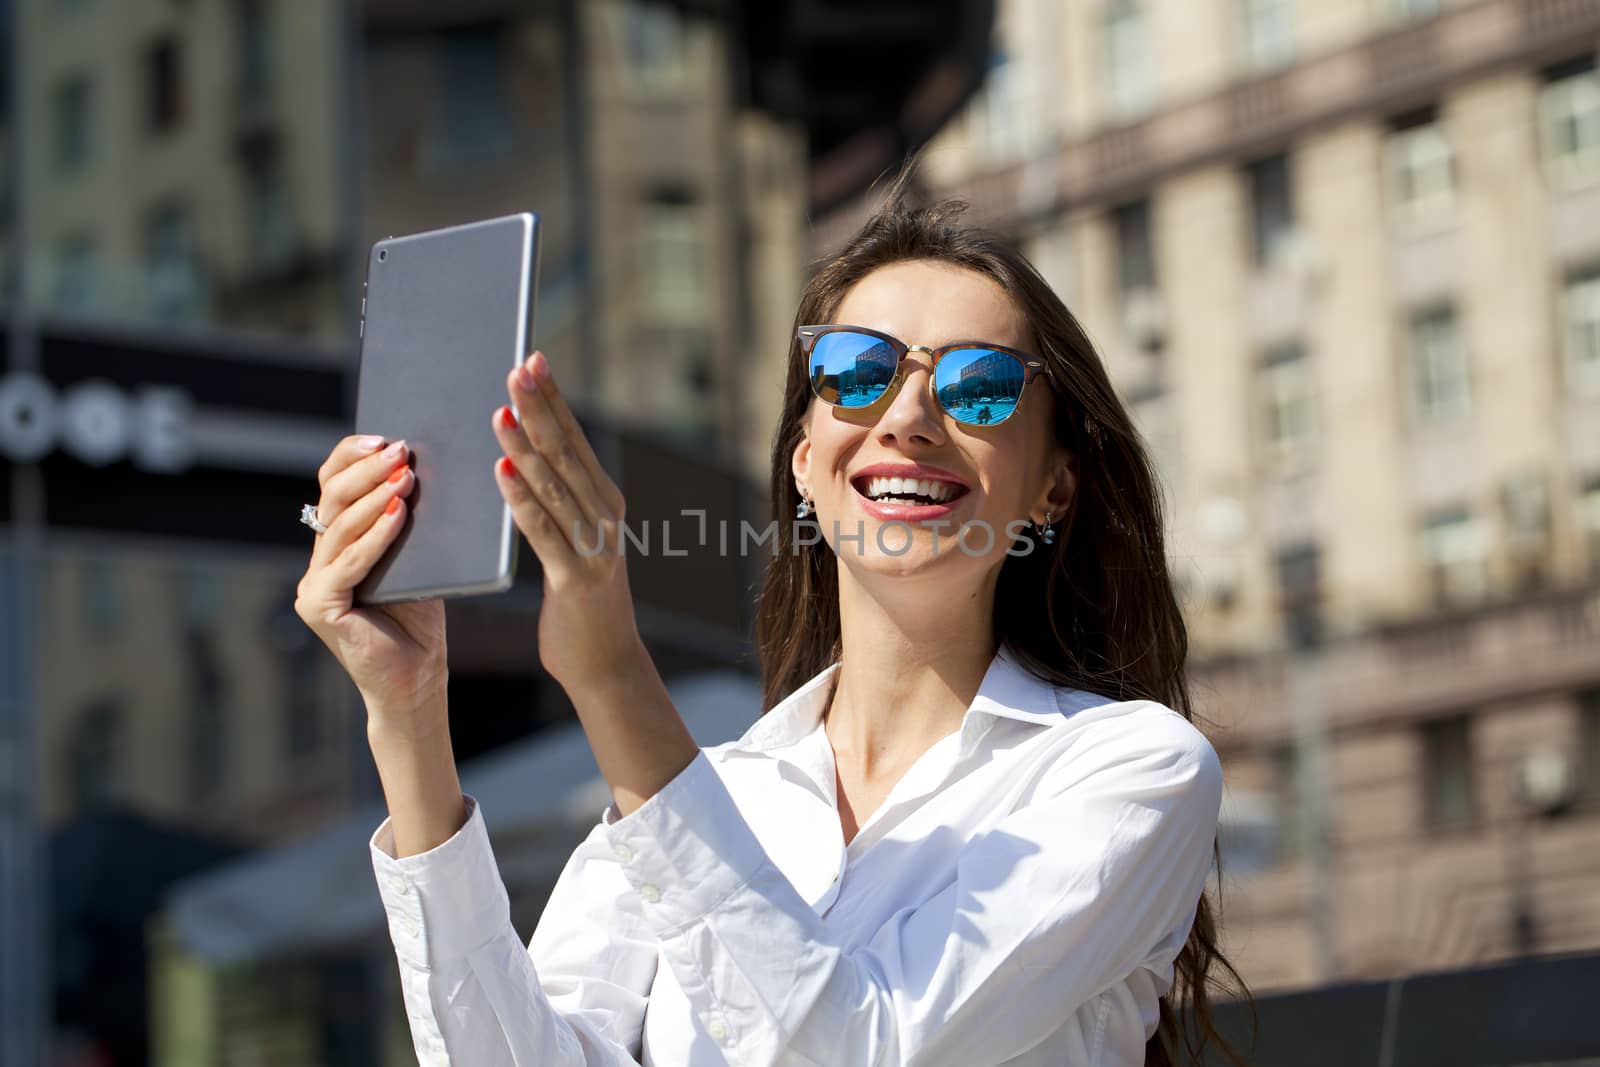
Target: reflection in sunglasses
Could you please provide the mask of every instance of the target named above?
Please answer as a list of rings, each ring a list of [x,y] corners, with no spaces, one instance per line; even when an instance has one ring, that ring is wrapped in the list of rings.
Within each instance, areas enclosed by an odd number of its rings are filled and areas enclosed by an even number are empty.
[[[936,354],[932,385],[938,404],[954,418],[967,425],[989,425],[1004,421],[1014,411],[1027,380],[1027,370],[1020,358],[1010,352],[983,347],[948,349]],[[812,388],[818,397],[828,403],[849,408],[864,408],[878,401],[892,383],[903,351],[898,344],[874,335],[850,330],[832,330],[816,338],[810,353]]]

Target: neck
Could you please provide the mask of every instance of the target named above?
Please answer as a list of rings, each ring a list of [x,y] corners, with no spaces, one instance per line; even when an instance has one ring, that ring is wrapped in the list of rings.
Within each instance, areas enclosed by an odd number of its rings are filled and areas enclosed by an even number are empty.
[[[888,579],[869,590],[854,580],[843,566],[839,569],[842,660],[824,721],[836,758],[863,778],[896,777],[936,741],[958,730],[996,650],[993,634],[994,577],[956,602],[937,580]]]

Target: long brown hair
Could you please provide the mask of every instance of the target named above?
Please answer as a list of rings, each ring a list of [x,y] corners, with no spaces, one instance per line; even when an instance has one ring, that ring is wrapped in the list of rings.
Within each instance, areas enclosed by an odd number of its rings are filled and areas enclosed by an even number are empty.
[[[880,209],[808,280],[799,303],[795,325],[829,322],[848,290],[873,270],[901,260],[931,260],[971,269],[997,282],[1022,311],[1031,328],[1034,349],[1055,375],[1054,430],[1057,438],[1076,458],[1076,491],[1053,545],[1004,559],[996,587],[993,636],[1035,675],[1051,683],[1102,694],[1112,700],[1156,700],[1194,719],[1185,673],[1187,634],[1167,568],[1160,494],[1148,454],[1081,325],[1034,267],[1001,235],[957,221],[966,204],[949,200],[925,207],[913,205],[910,164],[892,185]],[[782,412],[773,443],[770,492],[780,535],[757,607],[755,633],[763,674],[765,710],[841,656],[836,561],[826,542],[796,548],[792,522],[799,499],[790,463],[812,395],[796,337],[791,339]],[[1245,1063],[1212,1025],[1208,988],[1214,963],[1227,972],[1245,999],[1249,989],[1220,951],[1210,894],[1203,892],[1187,942],[1175,961],[1175,986],[1161,1001],[1159,1028],[1146,1047],[1147,1067],[1172,1065],[1179,1041],[1196,1064],[1213,1041],[1236,1065]],[[1219,909],[1221,885],[1220,851],[1214,841]],[[1181,1014],[1169,1003],[1174,998],[1189,1011]]]

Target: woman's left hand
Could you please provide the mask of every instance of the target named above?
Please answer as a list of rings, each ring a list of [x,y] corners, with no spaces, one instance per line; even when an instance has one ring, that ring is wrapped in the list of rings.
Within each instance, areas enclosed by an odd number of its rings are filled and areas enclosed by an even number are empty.
[[[494,431],[506,456],[495,464],[495,478],[517,525],[539,557],[543,571],[544,598],[537,630],[541,664],[569,694],[614,677],[643,655],[620,542],[624,497],[601,467],[589,443],[556,386],[544,355],[537,351],[508,377],[508,391],[518,419],[504,406],[493,415]]]

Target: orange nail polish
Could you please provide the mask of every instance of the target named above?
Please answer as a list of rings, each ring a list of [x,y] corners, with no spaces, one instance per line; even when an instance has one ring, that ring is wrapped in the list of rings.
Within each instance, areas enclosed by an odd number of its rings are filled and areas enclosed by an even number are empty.
[[[403,465],[396,468],[386,480],[390,483],[398,483],[403,480],[410,469],[409,466]]]
[[[516,472],[515,466],[509,457],[503,456],[498,461],[497,466],[498,472],[507,477],[511,477],[515,476]]]
[[[388,503],[385,508],[385,513],[391,515],[399,511],[401,505],[401,501],[399,497],[393,497]]]

